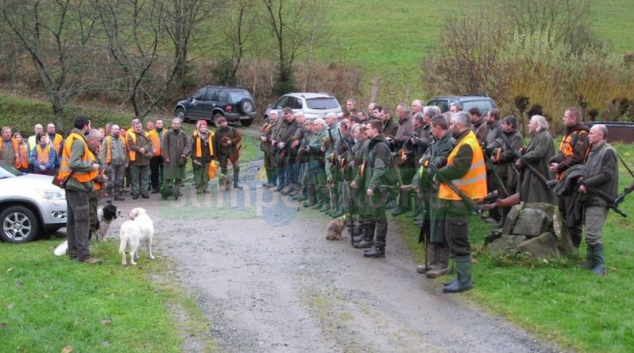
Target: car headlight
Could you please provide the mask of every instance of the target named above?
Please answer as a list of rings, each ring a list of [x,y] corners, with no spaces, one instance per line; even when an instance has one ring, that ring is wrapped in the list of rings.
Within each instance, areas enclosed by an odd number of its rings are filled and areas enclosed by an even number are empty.
[[[65,200],[65,192],[61,190],[57,190],[37,189],[38,194],[42,197],[51,201]]]

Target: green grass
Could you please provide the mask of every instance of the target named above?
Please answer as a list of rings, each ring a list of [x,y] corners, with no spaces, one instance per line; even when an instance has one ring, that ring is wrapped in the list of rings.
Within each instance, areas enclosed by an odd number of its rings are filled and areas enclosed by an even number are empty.
[[[530,259],[525,256],[490,256],[482,246],[492,227],[473,216],[470,225],[470,238],[478,263],[473,267],[475,288],[461,296],[495,314],[503,316],[518,325],[536,333],[541,337],[582,352],[634,352],[634,297],[628,294],[634,292],[634,281],[630,278],[634,267],[632,260],[634,252],[634,228],[629,218],[634,216],[634,196],[630,195],[620,206],[630,217],[624,218],[610,211],[604,230],[604,239],[608,277],[596,276],[589,271],[577,268],[585,259],[581,255],[547,261]],[[399,220],[398,226],[411,248],[418,263],[424,262],[424,248],[417,244],[418,229],[411,225],[411,221]],[[631,169],[634,165],[634,145],[614,144],[615,147]],[[633,177],[620,164],[620,191],[629,184]],[[579,252],[585,255],[585,244]],[[446,278],[438,279],[437,283],[443,282]]]
[[[322,59],[336,59],[349,64],[359,65],[370,70],[370,75],[377,74],[396,68],[405,75],[411,75],[416,73],[423,58],[433,49],[444,26],[448,15],[453,14],[458,15],[461,9],[475,10],[484,6],[494,6],[499,1],[491,0],[464,1],[460,0],[448,0],[440,2],[429,0],[403,0],[391,3],[379,0],[331,0],[331,9],[328,19],[335,34],[330,45],[323,48],[319,53]],[[591,26],[601,41],[607,44],[609,50],[616,53],[625,53],[634,50],[634,40],[630,34],[634,32],[634,9],[629,0],[608,0],[594,3],[590,14]],[[415,83],[418,77],[410,76],[410,81]]]
[[[174,265],[160,256],[156,261],[148,261],[144,252],[138,266],[122,267],[118,261],[110,260],[100,265],[86,265],[63,257],[57,258],[51,252],[60,242],[60,238],[17,245],[0,243],[0,352],[59,352],[69,344],[75,352],[180,352],[181,340],[181,330],[202,332],[208,328],[193,300],[170,283],[168,272]],[[116,245],[113,240],[93,246],[93,255],[108,259],[119,259]],[[188,314],[186,320],[176,317],[174,308],[179,308]]]

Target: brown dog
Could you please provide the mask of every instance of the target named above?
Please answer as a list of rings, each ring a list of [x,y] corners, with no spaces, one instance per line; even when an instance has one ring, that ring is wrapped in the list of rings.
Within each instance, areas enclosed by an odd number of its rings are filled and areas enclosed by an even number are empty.
[[[327,240],[339,240],[343,239],[342,232],[345,227],[346,223],[349,219],[347,214],[346,214],[329,222],[326,229],[326,236],[325,234]]]

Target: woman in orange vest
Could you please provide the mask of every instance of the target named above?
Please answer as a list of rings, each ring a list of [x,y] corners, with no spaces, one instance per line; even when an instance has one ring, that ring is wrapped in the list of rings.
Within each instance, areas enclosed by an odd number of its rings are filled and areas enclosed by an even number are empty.
[[[33,164],[34,168],[34,173],[36,174],[53,175],[56,158],[56,151],[48,141],[48,136],[43,133],[37,133],[36,140],[38,143],[33,149],[31,153],[31,160]]]
[[[13,136],[13,140],[17,147],[18,153],[18,157],[15,162],[15,168],[24,173],[28,173],[28,156],[27,145],[22,136],[18,131]]]
[[[213,139],[214,133],[208,130],[207,122],[204,120],[200,120],[197,125],[198,127],[197,131],[192,140],[192,147],[191,145],[193,170],[197,195],[206,192],[206,188],[209,182],[209,176],[208,174],[209,164],[214,157]]]

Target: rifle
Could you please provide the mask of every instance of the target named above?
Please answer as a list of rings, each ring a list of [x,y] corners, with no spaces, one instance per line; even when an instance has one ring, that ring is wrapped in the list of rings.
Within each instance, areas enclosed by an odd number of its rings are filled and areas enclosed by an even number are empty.
[[[519,186],[521,183],[520,179],[521,175],[519,170],[515,165],[514,161],[513,160],[510,164],[513,171],[517,176],[517,185]],[[504,143],[507,148],[515,155],[517,151],[513,149],[504,135],[505,134],[501,134],[500,137]],[[522,148],[524,143],[522,139]],[[511,196],[509,195],[507,194],[507,196]]]
[[[495,167],[490,159],[490,157],[483,151],[484,158],[486,166],[491,170],[498,184],[502,191],[506,196],[510,196],[508,190],[507,190],[501,177],[495,168]]]
[[[623,211],[619,209],[616,203],[616,200],[606,193],[594,187],[585,184],[582,180],[581,185],[584,185],[587,189],[589,191],[593,193],[608,203],[608,207],[623,217],[627,217],[627,215]]]
[[[634,191],[634,179],[627,188],[625,188],[623,192],[619,194],[615,200],[614,201],[615,205],[617,205],[621,203],[625,198],[625,197],[633,191]],[[618,154],[616,155],[633,178],[634,174],[630,169],[622,158]]]
[[[549,185],[549,180],[523,157],[519,151],[515,150],[513,150],[515,156],[521,160],[524,166],[526,166],[530,171],[534,173],[543,184],[548,187]]]
[[[615,205],[617,205],[621,203],[625,198],[625,197],[633,191],[634,191],[634,179],[627,188],[625,188],[623,192],[619,194],[615,200],[614,201]]]
[[[451,181],[446,179],[440,172],[438,168],[428,161],[426,161],[426,166],[432,169],[435,175],[441,182],[446,184],[453,192],[457,194],[464,203],[473,211],[478,215],[481,215],[483,209],[473,200],[466,195],[454,185]]]

